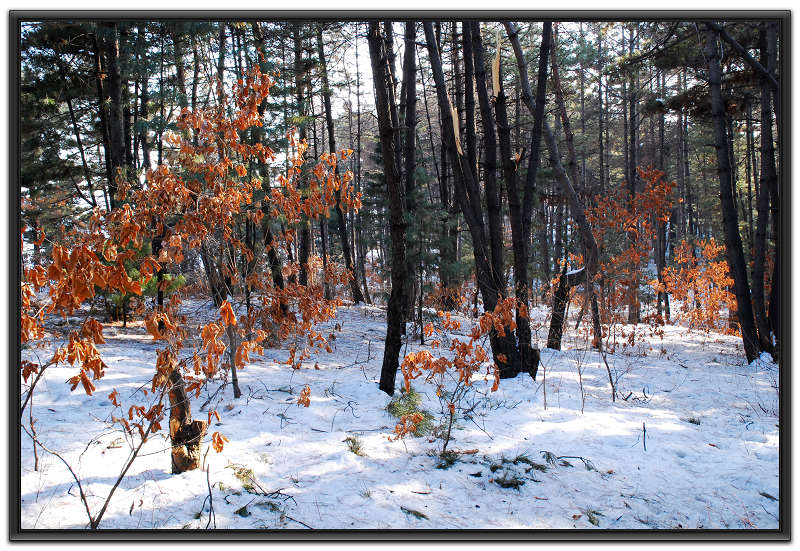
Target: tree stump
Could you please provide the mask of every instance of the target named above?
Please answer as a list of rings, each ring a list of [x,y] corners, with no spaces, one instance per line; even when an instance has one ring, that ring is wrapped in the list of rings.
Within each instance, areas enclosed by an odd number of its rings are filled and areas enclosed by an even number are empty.
[[[174,368],[170,374],[170,385],[169,396],[171,412],[169,425],[172,448],[172,474],[178,474],[190,470],[196,469],[200,466],[202,441],[205,435],[207,427],[207,422],[200,420],[192,420],[190,402],[186,392],[183,376],[178,368]]]

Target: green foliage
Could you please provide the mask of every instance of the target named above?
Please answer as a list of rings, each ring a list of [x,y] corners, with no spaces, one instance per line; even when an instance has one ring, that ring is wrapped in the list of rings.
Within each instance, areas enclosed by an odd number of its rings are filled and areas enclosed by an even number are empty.
[[[181,274],[174,276],[171,274],[164,274],[163,279],[169,283],[164,290],[164,294],[168,295],[178,290],[186,284],[186,278]],[[155,296],[157,292],[157,288],[158,284],[156,276],[152,276],[143,286],[143,290],[142,294],[145,296]],[[135,279],[134,275],[128,274],[134,279]]]
[[[404,415],[412,415],[417,412],[423,416],[423,421],[416,424],[416,429],[413,434],[418,437],[428,434],[433,430],[433,416],[425,410],[419,407],[423,398],[412,388],[407,391],[401,391],[400,395],[393,398],[386,407],[387,411],[393,416],[399,419]]]

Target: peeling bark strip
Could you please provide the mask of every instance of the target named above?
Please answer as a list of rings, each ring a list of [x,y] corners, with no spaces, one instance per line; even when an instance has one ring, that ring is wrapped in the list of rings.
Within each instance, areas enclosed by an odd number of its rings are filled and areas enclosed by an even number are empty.
[[[184,379],[178,367],[174,367],[170,373],[170,384],[169,397],[171,410],[170,411],[169,431],[172,447],[172,474],[178,474],[190,470],[196,469],[200,466],[202,442],[207,429],[207,422],[200,420],[192,420],[191,405],[185,389]]]

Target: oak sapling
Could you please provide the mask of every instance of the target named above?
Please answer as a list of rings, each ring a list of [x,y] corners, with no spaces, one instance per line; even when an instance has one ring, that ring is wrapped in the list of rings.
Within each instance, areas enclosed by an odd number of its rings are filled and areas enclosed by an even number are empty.
[[[118,171],[114,209],[109,212],[94,207],[80,227],[52,244],[50,258],[24,268],[21,286],[21,345],[42,344],[47,336],[43,325],[48,315],[71,315],[99,293],[138,297],[153,290],[148,286],[157,277],[157,291],[177,291],[145,316],[145,329],[164,346],[158,350],[151,384],[135,396],[146,396],[147,403],[124,404],[116,388],[107,396],[115,409],[112,420],[135,445],[99,512],[92,511],[84,493],[80,492],[92,528],[97,528],[114,493],[148,438],[161,430],[166,415],[178,402],[187,405],[180,420],[172,415],[168,424],[174,445],[186,448],[186,461],[173,462],[173,471],[196,467],[205,427],[218,412],[208,412],[208,420],[192,420],[188,408],[191,396],[198,397],[204,385],[218,374],[223,354],[228,351],[230,373],[249,362],[249,353],[261,353],[269,329],[285,340],[294,337],[288,365],[297,370],[314,349],[331,350],[328,337],[314,330],[316,324],[333,318],[341,301],[324,298],[320,284],[300,285],[290,277],[302,268],[295,261],[278,268],[285,284],[276,284],[268,259],[270,248],[289,250],[296,237],[296,227],[304,220],[328,217],[336,204],[346,213],[360,208],[360,194],[353,190],[351,172],[337,173],[334,167],[353,152],[349,150],[325,153],[311,170],[302,170],[307,143],[296,139],[292,131],[287,137],[295,153],[289,156],[286,171],[266,190],[251,167],[270,163],[276,157],[269,147],[246,138],[247,130],[264,125],[260,109],[275,82],[255,65],[234,85],[230,99],[221,92],[218,106],[195,111],[184,108],[176,120],[178,132],[164,134],[172,151],[161,165],[146,172],[144,183],[126,181],[122,171]],[[164,275],[165,268],[182,262],[187,251],[201,248],[205,242],[219,235],[229,243],[232,252],[257,264],[245,274],[233,263],[224,269],[232,301],[237,288],[256,292],[260,300],[238,318],[230,301],[220,301],[219,318],[199,328],[199,339],[193,339],[186,317],[180,314],[181,294]],[[20,362],[22,379],[31,383],[20,412],[29,404],[34,389],[48,367],[69,364],[78,371],[67,383],[91,396],[108,368],[95,345],[104,343],[101,322],[89,317],[78,330],[72,332],[49,360]],[[272,233],[272,242],[256,250],[239,238],[242,222],[270,227],[269,219],[282,218],[286,230]],[[330,266],[325,278],[330,283],[345,283],[351,275]],[[228,439],[217,431],[211,435],[211,446],[219,453]],[[161,244],[157,254],[139,254],[157,237]],[[309,406],[310,390],[306,385],[298,404]],[[189,426],[197,426],[190,438],[179,439]],[[28,432],[40,449],[48,451],[39,438]],[[49,291],[43,305],[36,300],[41,291]],[[136,260],[135,279],[130,271],[132,260]]]
[[[444,417],[444,426],[440,436],[442,443],[440,456],[444,458],[452,436],[452,432],[458,412],[463,410],[462,401],[472,387],[473,377],[485,368],[485,380],[489,377],[493,378],[492,392],[499,388],[500,370],[498,365],[489,362],[490,358],[484,346],[491,332],[496,332],[500,336],[504,336],[506,330],[514,331],[516,325],[514,319],[516,301],[512,298],[500,299],[494,310],[481,315],[466,341],[451,334],[461,328],[461,322],[453,318],[449,312],[438,312],[438,328],[431,321],[423,329],[427,337],[434,337],[430,344],[433,349],[441,348],[443,338],[449,343],[448,349],[451,355],[435,357],[427,350],[409,353],[404,357],[401,367],[406,389],[409,390],[411,381],[420,377],[435,386],[435,393],[441,404]],[[506,359],[500,353],[498,360],[502,362]]]

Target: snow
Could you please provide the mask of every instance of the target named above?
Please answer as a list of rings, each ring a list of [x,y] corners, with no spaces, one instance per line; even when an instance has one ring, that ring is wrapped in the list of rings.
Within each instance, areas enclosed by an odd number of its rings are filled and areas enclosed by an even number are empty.
[[[489,392],[490,383],[476,381],[460,412],[448,449],[478,452],[461,455],[448,469],[436,468],[441,441],[430,437],[388,441],[397,420],[385,410],[390,398],[377,388],[385,333],[385,313],[377,307],[348,306],[328,325],[341,324],[333,353],[312,357],[296,372],[283,365],[288,349],[268,349],[238,374],[243,396],[235,401],[229,385],[212,401],[222,420],[208,432],[221,431],[230,441],[220,455],[210,450],[205,460],[208,469],[171,475],[168,442],[162,433],[150,439],[118,488],[101,523],[101,528],[224,528],[231,529],[376,528],[595,528],[671,528],[778,528],[778,368],[767,355],[747,365],[739,338],[666,326],[663,340],[654,335],[607,357],[619,391],[613,403],[604,362],[580,334],[565,335],[563,351],[544,350],[536,383],[526,374],[501,382],[498,392]],[[33,411],[38,433],[47,446],[63,455],[80,477],[94,513],[100,508],[130,451],[121,431],[107,423],[114,409],[106,396],[116,387],[127,408],[142,385],[149,387],[157,346],[140,327],[105,326],[106,344],[97,346],[109,367],[92,398],[64,384],[76,370],[62,367],[50,369],[35,393]],[[31,439],[21,433],[22,528],[86,528],[87,518],[73,479],[59,460],[39,449],[40,469],[35,472]],[[419,379],[412,383],[437,424],[445,419],[434,388]],[[195,418],[207,418],[198,408],[221,384],[216,380],[191,406]],[[236,469],[251,469],[257,485],[248,492]],[[300,407],[295,402],[306,383],[311,387],[311,407]],[[189,304],[193,324],[214,311]],[[363,456],[352,453],[344,440],[351,435],[361,441]],[[209,516],[208,485],[212,486],[214,517]],[[547,312],[536,308],[532,314],[541,324]],[[419,350],[418,340],[410,339],[406,352]],[[523,483],[504,489],[497,481]],[[466,334],[472,321],[464,318],[461,325]],[[582,404],[578,367],[585,397]]]

